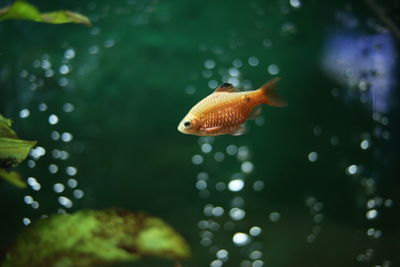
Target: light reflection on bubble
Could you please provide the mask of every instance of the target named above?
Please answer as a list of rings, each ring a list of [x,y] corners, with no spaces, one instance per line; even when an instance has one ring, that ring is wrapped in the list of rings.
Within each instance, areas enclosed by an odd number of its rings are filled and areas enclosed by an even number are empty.
[[[228,260],[228,258],[229,254],[227,250],[223,249],[221,249],[217,251],[216,256],[219,259],[224,261]]]
[[[204,63],[204,67],[208,69],[212,69],[216,66],[216,62],[214,60],[210,59],[206,60]]]
[[[48,167],[49,172],[53,174],[57,173],[58,171],[58,166],[54,164],[50,164]]]
[[[233,192],[237,192],[242,190],[244,186],[244,181],[240,179],[233,179],[235,180],[231,180],[228,184],[228,189]]]
[[[250,238],[246,233],[238,232],[233,235],[233,243],[238,246],[243,246],[249,243],[250,242]]]
[[[98,53],[99,51],[99,50],[98,46],[94,45],[95,46],[91,46],[88,50],[89,54],[94,55]]]
[[[73,202],[68,198],[64,196],[60,196],[58,199],[59,204],[67,208],[71,208],[73,206]]]
[[[372,220],[377,218],[378,215],[378,211],[375,209],[373,209],[366,212],[366,217],[368,220]]]
[[[63,192],[65,190],[65,186],[64,185],[60,183],[57,183],[53,185],[53,188],[54,192],[59,193]]]
[[[212,145],[208,143],[204,143],[203,145],[202,143],[201,149],[203,153],[210,153],[212,150]]]
[[[65,169],[65,173],[70,176],[72,176],[76,175],[78,171],[75,167],[70,166]]]
[[[394,203],[392,199],[387,199],[384,201],[384,205],[387,207],[392,207]]]
[[[205,206],[203,210],[204,215],[209,216],[213,215],[212,214],[212,213],[214,206],[210,204],[209,204],[205,205]]]
[[[40,103],[38,107],[39,111],[43,112],[47,110],[48,107],[46,103]]]
[[[39,207],[39,202],[35,201],[34,200],[31,204],[31,207],[34,209],[38,209]]]
[[[346,169],[346,173],[349,175],[353,175],[356,174],[358,170],[358,166],[356,165],[351,165]]]
[[[31,220],[29,218],[25,217],[24,217],[22,221],[24,225],[27,225],[31,224]]]
[[[76,179],[71,178],[69,179],[68,179],[67,183],[70,188],[74,188],[77,187],[78,183]]]
[[[236,154],[238,150],[237,146],[232,144],[228,146],[227,145],[226,152],[227,154],[231,156],[237,155]]]
[[[240,71],[236,68],[230,68],[228,71],[229,75],[233,76],[234,77],[238,77],[240,75]]]
[[[264,187],[264,182],[262,181],[255,181],[253,185],[253,190],[256,191],[261,191]]]
[[[30,168],[34,168],[36,165],[35,161],[31,160],[28,160],[27,162],[27,166]]]
[[[58,84],[62,87],[64,87],[68,85],[69,84],[69,80],[67,78],[63,77],[58,80]]]
[[[256,260],[252,263],[252,267],[262,267],[264,264],[264,262],[260,260]]]
[[[290,0],[290,5],[295,8],[300,8],[301,6],[301,2],[298,0]]]
[[[310,152],[308,155],[308,159],[310,162],[314,162],[318,159],[318,155],[317,152]]]
[[[234,59],[232,63],[232,64],[235,68],[239,68],[243,66],[243,62],[239,59]]]
[[[66,151],[60,151],[60,158],[61,160],[65,160],[69,158],[69,153]]]
[[[51,69],[46,69],[45,72],[45,77],[48,78],[52,77],[54,75],[54,71]]]
[[[70,71],[70,69],[68,65],[64,64],[60,66],[59,71],[60,74],[65,75],[69,73]]]
[[[46,150],[42,147],[38,146],[30,150],[30,156],[34,158],[36,160],[45,155],[46,154]]]
[[[330,141],[331,145],[335,146],[338,145],[339,141],[338,137],[334,136],[333,135],[330,139]]]
[[[250,228],[249,233],[250,235],[255,237],[256,236],[260,235],[262,231],[262,229],[261,228],[257,226],[254,226]]]
[[[75,111],[74,110],[74,105],[71,103],[65,103],[63,106],[63,111],[68,113],[69,112]]]
[[[202,156],[197,154],[198,155],[194,155],[192,158],[192,163],[196,165],[199,165],[203,163],[203,158]]]
[[[59,122],[59,118],[54,114],[51,114],[48,119],[49,124],[54,125],[58,123]]]
[[[242,147],[239,147],[237,156],[239,160],[242,160],[243,161],[248,159],[249,157],[249,151],[248,147],[244,146],[240,146]]]
[[[200,229],[207,229],[208,227],[208,221],[204,220],[200,220],[202,221],[199,221],[198,226]]]
[[[218,260],[214,260],[210,263],[210,267],[219,267],[223,266],[223,262],[221,260],[217,259]]]
[[[205,190],[207,188],[207,184],[206,181],[202,180],[200,180],[196,182],[196,188],[199,190]]]
[[[73,192],[73,196],[77,199],[79,199],[83,198],[84,194],[84,193],[83,191],[79,189],[75,189]]]
[[[115,40],[113,39],[107,39],[106,41],[105,39],[104,46],[106,48],[110,48],[114,46],[115,44]]]
[[[239,79],[236,77],[229,77],[227,81],[229,83],[236,87],[239,86]]]
[[[73,59],[75,56],[75,50],[72,48],[68,48],[64,53],[64,58],[67,59]]]
[[[197,175],[197,179],[202,180],[207,180],[209,177],[207,173],[205,172],[201,172]]]
[[[225,157],[224,153],[220,152],[216,152],[214,155],[214,159],[218,162],[219,162],[223,161]]]
[[[223,208],[218,206],[219,207],[214,207],[212,211],[212,215],[218,217],[223,215],[224,214],[224,210]]]
[[[211,80],[208,82],[208,86],[210,89],[214,89],[217,88],[218,84],[219,83],[215,80]]]
[[[243,210],[239,208],[232,208],[229,212],[229,214],[232,219],[232,220],[237,221],[241,220],[246,216],[246,212]]]
[[[27,109],[22,109],[19,113],[20,118],[25,118],[29,117],[30,113],[31,112]]]
[[[65,132],[61,134],[61,140],[64,142],[68,142],[72,141],[73,137],[73,135],[72,134],[68,132]]]
[[[250,58],[249,56],[248,62],[250,66],[254,67],[258,65],[259,63],[259,59],[257,57],[253,56],[251,56]]]
[[[370,209],[374,208],[377,204],[375,199],[372,199],[368,200],[366,205],[368,209]]]
[[[253,171],[253,167],[254,169],[253,163],[250,162],[250,161],[246,161],[242,163],[241,166],[241,170],[245,173],[249,173]]]
[[[257,260],[261,258],[262,256],[262,252],[257,250],[255,250],[251,252],[249,256],[250,259],[253,260]]]
[[[274,64],[271,64],[269,65],[267,70],[269,74],[273,75],[277,75],[279,72],[279,68],[278,66]]]
[[[369,140],[363,140],[360,144],[361,149],[365,150],[369,148]]]
[[[281,216],[281,214],[275,211],[273,213],[272,211],[269,215],[269,220],[272,222],[276,222],[280,220]]]
[[[27,195],[27,196],[24,197],[24,202],[29,205],[30,204],[34,201],[32,196]]]

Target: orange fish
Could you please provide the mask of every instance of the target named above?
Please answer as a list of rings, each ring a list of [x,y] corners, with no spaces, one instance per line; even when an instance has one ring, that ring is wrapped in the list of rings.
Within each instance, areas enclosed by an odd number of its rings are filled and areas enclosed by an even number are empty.
[[[245,91],[241,92],[229,83],[225,83],[220,86],[211,94],[202,100],[194,106],[178,125],[178,129],[181,133],[202,136],[214,136],[227,134],[236,135],[241,135],[244,131],[244,123],[249,117],[253,118],[260,114],[261,109],[256,107],[263,104],[280,107],[286,106],[288,104],[276,94],[277,83],[281,78],[274,78],[257,90],[251,91]]]

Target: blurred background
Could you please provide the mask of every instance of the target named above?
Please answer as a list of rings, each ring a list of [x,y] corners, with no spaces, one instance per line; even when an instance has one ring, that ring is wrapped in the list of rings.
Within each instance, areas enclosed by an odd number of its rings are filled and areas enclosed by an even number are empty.
[[[13,127],[21,138],[39,141],[28,158],[17,168],[29,185],[27,189],[20,189],[0,180],[0,248],[4,251],[25,227],[46,215],[92,208],[122,207],[134,211],[144,211],[164,219],[186,238],[194,255],[182,266],[238,266],[245,267],[276,266],[368,266],[379,267],[400,266],[399,95],[398,57],[400,6],[398,1],[318,1],[314,0],[188,1],[125,0],[117,1],[30,1],[42,11],[69,9],[86,15],[94,22],[91,28],[73,24],[54,25],[22,21],[0,21],[0,113],[14,121]],[[274,77],[281,77],[280,92],[289,103],[287,108],[264,107],[261,118],[247,122],[248,132],[242,136],[199,137],[183,135],[176,130],[177,125],[190,108],[225,81],[245,90],[252,90]],[[122,266],[166,266],[165,262],[146,260]],[[2,8],[12,1],[0,1]]]

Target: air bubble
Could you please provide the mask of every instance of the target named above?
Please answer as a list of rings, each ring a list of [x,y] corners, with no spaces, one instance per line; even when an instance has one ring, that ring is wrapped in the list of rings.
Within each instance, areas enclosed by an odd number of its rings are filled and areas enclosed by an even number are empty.
[[[250,242],[250,238],[246,233],[238,232],[233,235],[233,243],[238,246],[243,246],[249,243]]]

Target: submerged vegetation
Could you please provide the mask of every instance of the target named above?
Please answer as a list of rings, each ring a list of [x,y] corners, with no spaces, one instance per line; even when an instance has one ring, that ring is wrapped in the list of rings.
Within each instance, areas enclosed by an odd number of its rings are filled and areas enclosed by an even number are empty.
[[[104,211],[82,210],[72,215],[68,214],[58,214],[39,221],[20,235],[11,251],[7,255],[3,267],[32,266],[56,266],[60,267],[77,266],[95,266],[130,261],[135,261],[143,257],[159,257],[174,260],[184,259],[190,257],[190,250],[184,239],[174,230],[160,219],[143,213],[134,213],[120,209],[109,209]]]
[[[21,0],[17,0],[11,5],[0,9],[0,21],[10,19],[29,20],[37,22],[49,23],[53,24],[74,23],[83,24],[87,26],[91,26],[91,22],[89,18],[81,14],[67,10],[61,10],[50,12],[42,13],[34,6],[25,1]]]
[[[3,117],[4,116],[0,115],[0,177],[4,179],[21,188],[26,187],[25,182],[21,178],[19,174],[15,172],[8,172],[5,168],[13,167],[17,165],[23,161],[27,156],[32,147],[36,145],[36,141],[29,141],[23,140],[18,138],[17,134],[11,129],[12,121]]]

